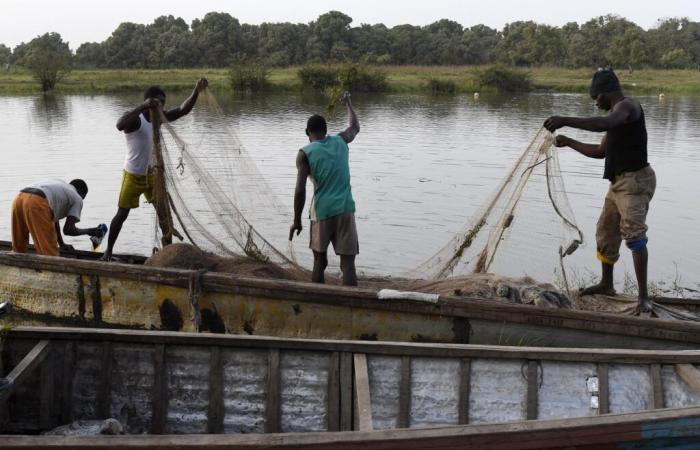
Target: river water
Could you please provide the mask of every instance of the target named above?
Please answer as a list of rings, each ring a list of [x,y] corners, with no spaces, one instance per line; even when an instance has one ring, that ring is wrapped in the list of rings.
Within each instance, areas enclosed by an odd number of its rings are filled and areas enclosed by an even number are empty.
[[[358,270],[367,275],[403,275],[435,253],[476,215],[549,115],[599,115],[587,95],[535,93],[524,95],[434,97],[421,95],[354,96],[354,101],[362,129],[351,149],[351,168],[361,252],[357,260]],[[44,178],[84,178],[90,187],[81,222],[86,227],[109,221],[116,211],[125,146],[125,137],[114,128],[117,118],[140,101],[139,95],[68,96],[0,96],[2,173],[0,180],[0,208],[6,220],[0,220],[0,239],[10,239],[9,211],[12,199],[20,188]],[[700,255],[697,235],[700,218],[698,178],[700,171],[700,97],[638,97],[646,110],[650,161],[657,173],[658,185],[649,216],[650,280],[668,291],[675,287],[700,288]],[[276,246],[286,247],[286,234],[291,223],[296,151],[306,143],[305,120],[312,113],[325,111],[325,100],[317,96],[288,94],[236,98],[219,96],[225,112],[218,119],[234,130],[287,210],[288,221],[267,222],[263,210],[250,219]],[[544,170],[538,170],[531,180],[493,264],[491,271],[510,276],[528,275],[542,281],[555,282],[560,228],[544,189]],[[567,260],[567,271],[575,284],[589,280],[599,272],[594,240],[595,225],[608,184],[602,177],[602,161],[588,159],[570,150],[559,155],[570,202],[588,243]],[[121,233],[115,252],[149,253],[153,245],[153,210],[146,205],[132,212]],[[195,107],[193,113],[177,122],[175,127],[184,138],[194,141],[207,132],[210,115]],[[616,274],[620,289],[633,271],[629,251],[624,248]],[[310,264],[306,220],[303,238],[295,241],[295,250],[305,264]],[[329,122],[330,131],[341,131],[347,122],[343,111],[338,111]],[[563,133],[587,142],[597,142],[601,135],[562,129]],[[65,239],[80,249],[89,249],[87,237]],[[184,99],[184,94],[172,94],[168,107]]]

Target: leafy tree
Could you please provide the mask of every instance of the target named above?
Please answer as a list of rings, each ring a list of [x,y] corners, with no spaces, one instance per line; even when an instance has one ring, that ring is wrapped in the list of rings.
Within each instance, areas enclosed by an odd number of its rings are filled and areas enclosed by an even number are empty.
[[[468,29],[465,29],[462,39],[463,43],[462,46],[464,54],[464,62],[467,64],[486,64],[495,61],[496,50],[501,39],[501,33],[496,30],[484,25],[476,25]]]
[[[318,17],[317,20],[309,24],[309,37],[306,44],[306,51],[308,58],[308,62],[316,63],[329,62],[341,62],[351,59],[350,25],[352,22],[352,18],[338,11],[331,11]]]
[[[94,68],[105,67],[105,63],[106,59],[103,44],[93,42],[91,43],[84,43],[76,50],[75,59],[75,66],[83,68]]]
[[[3,68],[10,64],[10,59],[12,55],[12,52],[10,48],[2,44],[0,44],[0,68]]]
[[[196,65],[208,67],[226,67],[240,53],[241,43],[241,26],[238,20],[226,13],[211,12],[206,14],[202,20],[196,19],[192,22],[191,28],[195,47],[198,54],[201,55]]]
[[[399,25],[392,28],[389,33],[391,57],[391,62],[395,64],[418,64],[420,60],[417,54],[417,43],[421,40],[423,32],[420,27],[409,25]]]
[[[563,65],[566,53],[566,49],[559,30],[550,26],[537,24],[531,21],[521,22],[508,23],[502,32],[503,36],[498,48],[500,60],[508,64],[519,66],[552,65]]]
[[[149,42],[148,49],[147,60],[144,65],[151,68],[178,68],[191,67],[197,56],[189,25],[181,18],[176,18],[171,15],[158,17],[152,24],[146,26],[145,32]]]
[[[308,26],[301,24],[296,25],[289,23],[264,23],[260,25],[260,35],[258,52],[261,58],[266,59],[269,65],[274,66],[281,66],[300,65],[306,62],[305,46],[308,38]]]
[[[114,68],[142,68],[149,67],[148,60],[151,52],[152,44],[147,38],[146,29],[145,25],[126,22],[120,24],[108,39],[104,42],[105,67]]]
[[[424,38],[418,48],[419,57],[425,63],[433,65],[445,64],[452,65],[462,64],[464,60],[464,49],[462,39],[464,31],[462,25],[454,21],[443,19],[427,26],[424,31]]]
[[[59,80],[70,71],[73,56],[67,43],[62,40],[60,34],[52,32],[35,38],[26,45],[26,48],[21,48],[23,55],[20,64],[30,70],[36,80],[40,82],[42,90],[45,92],[53,89]]]
[[[691,65],[691,60],[683,49],[674,49],[662,55],[660,62],[664,68],[675,69],[687,68]]]
[[[364,63],[375,64],[381,64],[390,61],[391,45],[389,30],[384,24],[373,25],[363,24],[359,27],[351,28],[352,55],[354,60]]]

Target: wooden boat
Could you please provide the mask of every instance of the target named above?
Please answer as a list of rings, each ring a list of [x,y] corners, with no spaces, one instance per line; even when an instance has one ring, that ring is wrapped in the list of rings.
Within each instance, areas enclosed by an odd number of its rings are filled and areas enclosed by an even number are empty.
[[[133,264],[99,262],[90,252],[74,252],[71,258],[58,258],[0,251],[0,301],[9,301],[16,311],[31,313],[33,322],[43,317],[64,320],[83,326],[112,327],[181,331],[208,331],[222,333],[291,337],[419,342],[433,342],[570,347],[664,349],[697,348],[700,343],[700,323],[673,321],[500,303],[477,299],[455,298],[415,293],[395,292],[243,277],[227,274],[147,267],[139,264],[143,259],[132,257]],[[198,325],[192,318],[197,316],[202,317]]]
[[[700,371],[693,364],[700,363],[700,351],[668,351],[548,348],[288,339],[248,336],[101,329],[18,327],[7,332],[3,340],[4,373],[12,384],[0,392],[0,411],[4,416],[0,443],[4,449],[35,448],[276,448],[483,448],[516,449],[549,448],[666,448],[700,442]],[[80,437],[29,436],[75,420],[104,419],[116,417],[131,435]]]

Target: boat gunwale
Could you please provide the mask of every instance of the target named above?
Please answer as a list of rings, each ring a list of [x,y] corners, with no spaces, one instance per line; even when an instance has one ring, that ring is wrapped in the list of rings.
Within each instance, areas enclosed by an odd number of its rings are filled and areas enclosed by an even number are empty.
[[[12,339],[28,339],[59,341],[130,343],[153,345],[170,345],[256,349],[279,349],[283,350],[362,353],[370,355],[426,357],[431,358],[470,358],[503,359],[629,364],[700,364],[700,350],[643,350],[580,348],[528,347],[463,344],[440,344],[370,341],[336,340],[287,338],[223,334],[132,330],[41,327],[17,327],[9,330],[6,336]]]
[[[246,434],[112,435],[78,437],[13,435],[3,436],[3,449],[51,448],[98,448],[121,449],[141,448],[158,449],[186,448],[229,449],[282,447],[289,448],[369,448],[395,448],[399,444],[406,449],[441,448],[462,448],[466,445],[496,445],[504,449],[558,448],[582,445],[588,448],[596,444],[673,438],[696,437],[700,434],[700,407],[687,407],[564,419],[519,421],[496,424],[457,425],[438,427],[367,431],[314,432],[300,433]]]
[[[435,300],[401,299],[378,299],[378,289],[335,286],[306,282],[245,277],[230,274],[166,268],[149,267],[140,265],[73,259],[0,251],[0,264],[24,269],[43,270],[81,275],[111,277],[159,284],[188,289],[191,277],[195,274],[199,276],[201,292],[205,292],[252,296],[260,296],[298,302],[371,309],[405,313],[513,323],[593,332],[690,343],[700,343],[700,323],[624,316],[607,313],[547,308],[530,305],[516,305],[469,297],[440,296]]]

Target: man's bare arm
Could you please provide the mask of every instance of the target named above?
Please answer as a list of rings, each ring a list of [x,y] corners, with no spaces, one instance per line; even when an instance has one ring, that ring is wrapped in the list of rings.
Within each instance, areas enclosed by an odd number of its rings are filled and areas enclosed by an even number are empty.
[[[638,111],[633,103],[629,101],[621,101],[614,107],[612,112],[607,116],[583,118],[575,117],[552,116],[545,121],[544,127],[552,132],[563,127],[569,127],[596,132],[605,132],[629,122],[638,115]]]
[[[296,163],[297,169],[297,177],[294,196],[294,220],[292,225],[290,228],[289,239],[291,242],[295,231],[298,236],[302,230],[301,216],[305,205],[306,197],[306,181],[310,173],[310,169],[307,158],[304,152],[300,150],[297,155]]]
[[[140,127],[139,115],[145,111],[154,107],[157,100],[153,99],[146,99],[143,103],[134,109],[127,112],[118,119],[116,126],[118,130],[128,133],[136,131]]]
[[[570,138],[564,135],[558,135],[554,144],[558,147],[569,147],[590,158],[601,159],[605,158],[607,145],[607,133],[603,138],[600,144],[586,144]]]
[[[347,129],[340,133],[340,135],[346,143],[351,143],[359,132],[360,130],[360,125],[355,112],[353,108],[350,96],[350,93],[346,91],[343,95],[340,100],[343,104],[347,106],[348,112],[349,121],[349,125]]]
[[[69,216],[66,219],[63,229],[64,234],[71,236],[89,235],[90,236],[100,236],[101,233],[98,227],[93,228],[81,229],[76,227],[76,224],[78,221],[77,217]]]
[[[208,86],[208,82],[206,78],[201,78],[197,83],[192,93],[180,106],[164,112],[165,116],[170,123],[190,113],[197,101],[199,94]]]

